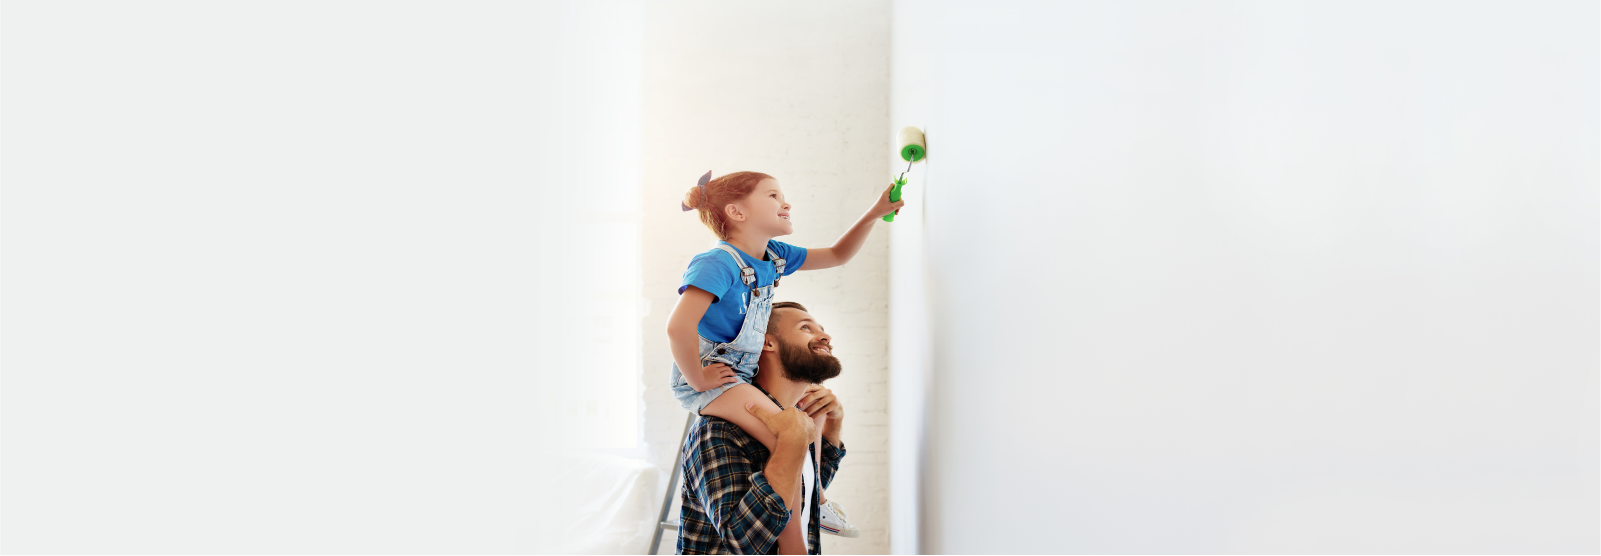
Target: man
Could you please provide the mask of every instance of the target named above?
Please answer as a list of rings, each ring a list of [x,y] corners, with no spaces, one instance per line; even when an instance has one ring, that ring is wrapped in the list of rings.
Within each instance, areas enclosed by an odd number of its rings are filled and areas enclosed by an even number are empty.
[[[843,410],[835,395],[819,383],[840,374],[840,363],[832,354],[831,338],[798,302],[774,303],[754,383],[783,410],[776,414],[748,406],[747,410],[761,418],[778,439],[772,452],[735,425],[718,417],[701,417],[685,441],[684,481],[678,547],[679,554],[819,554],[818,490],[829,485],[845,453],[840,437]],[[820,446],[812,441],[818,433],[813,418],[827,416]],[[811,451],[821,449],[820,469]]]

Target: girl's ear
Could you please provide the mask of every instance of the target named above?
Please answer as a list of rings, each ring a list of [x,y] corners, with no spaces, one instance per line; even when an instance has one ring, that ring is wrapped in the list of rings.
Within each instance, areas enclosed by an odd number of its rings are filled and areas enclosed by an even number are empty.
[[[732,203],[724,206],[725,214],[731,219],[737,221],[743,221],[745,218],[742,212],[737,205]]]

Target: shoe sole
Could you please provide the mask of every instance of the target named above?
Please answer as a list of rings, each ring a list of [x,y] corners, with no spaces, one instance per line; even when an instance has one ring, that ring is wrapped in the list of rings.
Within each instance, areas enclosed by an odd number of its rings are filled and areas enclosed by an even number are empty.
[[[859,531],[852,531],[844,532],[828,527],[829,526],[819,524],[820,529],[827,533],[847,538],[858,538],[860,535]]]

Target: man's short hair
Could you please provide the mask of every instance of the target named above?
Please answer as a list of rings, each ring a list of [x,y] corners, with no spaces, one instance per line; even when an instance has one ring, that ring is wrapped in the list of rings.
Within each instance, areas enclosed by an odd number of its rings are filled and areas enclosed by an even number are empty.
[[[768,327],[766,331],[767,334],[776,334],[778,321],[771,316],[776,315],[777,310],[783,308],[794,308],[803,311],[808,311],[805,307],[797,302],[787,301],[773,303],[769,319]]]

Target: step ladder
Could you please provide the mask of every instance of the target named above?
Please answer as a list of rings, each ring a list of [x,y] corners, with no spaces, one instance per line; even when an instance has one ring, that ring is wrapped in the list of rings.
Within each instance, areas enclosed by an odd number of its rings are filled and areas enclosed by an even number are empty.
[[[680,520],[668,521],[667,517],[672,507],[673,498],[678,494],[678,481],[683,469],[683,451],[685,442],[697,416],[696,412],[692,411],[688,413],[683,433],[677,449],[677,454],[674,458],[669,485],[666,491],[659,515],[657,528],[653,534],[652,542],[646,554],[651,555],[657,554],[664,531],[677,531],[681,525]]]

